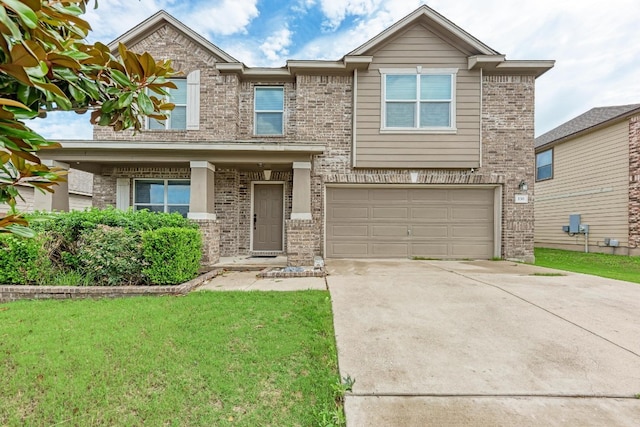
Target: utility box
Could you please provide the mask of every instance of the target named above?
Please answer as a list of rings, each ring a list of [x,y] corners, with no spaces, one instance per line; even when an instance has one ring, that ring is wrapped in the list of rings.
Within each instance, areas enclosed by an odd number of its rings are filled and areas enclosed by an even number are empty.
[[[580,227],[581,219],[581,215],[579,214],[571,214],[569,218],[569,233],[576,233],[576,234],[581,232]]]

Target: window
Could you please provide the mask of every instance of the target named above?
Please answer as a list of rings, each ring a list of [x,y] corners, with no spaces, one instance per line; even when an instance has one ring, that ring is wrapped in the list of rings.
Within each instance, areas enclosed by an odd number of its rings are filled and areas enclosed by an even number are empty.
[[[456,70],[441,70],[435,69],[423,70],[419,66],[417,69],[403,70],[380,70],[383,75],[383,111],[382,130],[455,130],[455,82]]]
[[[254,121],[254,131],[255,135],[283,135],[284,98],[284,87],[256,87],[254,101],[255,110]]]
[[[153,212],[164,212],[169,213],[178,212],[186,217],[189,210],[190,192],[190,180],[140,179],[136,179],[134,185],[134,209],[137,210],[147,209]]]
[[[148,119],[148,129],[153,130],[163,130],[167,129],[182,130],[187,129],[187,79],[170,79],[177,87],[177,89],[166,89],[169,94],[168,101],[175,104],[175,108],[169,112],[169,116],[167,120],[163,121],[159,121],[154,119]]]
[[[550,179],[553,177],[553,150],[551,149],[538,153],[536,156],[536,181],[540,181]]]

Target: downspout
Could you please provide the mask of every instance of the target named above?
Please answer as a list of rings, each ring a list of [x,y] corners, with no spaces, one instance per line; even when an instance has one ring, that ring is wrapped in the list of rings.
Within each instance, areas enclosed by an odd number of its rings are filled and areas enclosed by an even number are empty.
[[[480,68],[480,106],[479,129],[479,168],[482,168],[483,162],[483,128],[483,72],[483,68]]]

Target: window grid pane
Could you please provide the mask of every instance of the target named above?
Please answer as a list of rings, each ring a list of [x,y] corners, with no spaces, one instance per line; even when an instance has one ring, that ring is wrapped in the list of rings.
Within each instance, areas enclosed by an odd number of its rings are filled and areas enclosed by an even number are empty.
[[[421,85],[420,92],[420,99],[425,101],[436,100],[452,100],[452,88],[451,75],[421,75],[420,78]]]
[[[415,75],[386,75],[386,100],[416,100],[417,81]]]
[[[256,112],[256,135],[283,135],[283,117],[282,113],[272,113]]]
[[[182,130],[186,129],[186,106],[180,106],[176,105],[174,109],[170,113],[169,124],[170,122],[169,129]]]
[[[411,128],[416,126],[415,120],[416,112],[416,103],[411,103],[389,102],[386,106],[386,123],[388,127]]]
[[[283,88],[256,88],[255,93],[255,111],[283,111],[284,107],[283,92]]]
[[[422,102],[420,105],[420,127],[450,127],[450,104],[447,102],[442,102],[438,103],[434,102]]]
[[[185,218],[189,210],[190,194],[190,182],[187,180],[152,180],[136,179],[134,186],[134,210],[141,210],[146,209],[152,212],[180,212]]]

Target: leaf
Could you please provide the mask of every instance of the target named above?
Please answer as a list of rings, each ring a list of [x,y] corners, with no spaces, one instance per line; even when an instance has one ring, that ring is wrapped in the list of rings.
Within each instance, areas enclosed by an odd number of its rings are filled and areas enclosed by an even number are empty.
[[[80,63],[74,59],[68,56],[55,53],[49,53],[47,56],[47,60],[53,64],[58,66],[76,70],[82,69]]]
[[[14,11],[28,28],[35,29],[38,24],[38,19],[36,14],[30,7],[23,3],[18,0],[2,0],[4,4]]]
[[[101,111],[104,113],[112,113],[117,107],[118,101],[114,99],[111,99],[104,102],[101,107]]]
[[[112,69],[111,72],[111,76],[116,82],[122,86],[128,87],[132,89],[135,89],[136,87],[124,73],[116,69]]]
[[[154,108],[154,104],[153,103],[149,97],[145,92],[140,92],[138,96],[138,105],[143,113],[144,114],[146,115],[153,114],[155,110]]]
[[[23,43],[14,45],[11,49],[11,61],[14,65],[24,67],[34,67],[39,65],[39,60],[33,56]]]
[[[20,102],[13,100],[4,98],[0,98],[0,105],[5,105],[9,106],[18,107],[26,110],[30,110],[28,107]]]
[[[11,35],[15,41],[22,41],[22,35],[18,27],[12,19],[9,19],[5,8],[0,4],[0,22],[6,26]]]
[[[33,84],[29,76],[23,67],[10,64],[0,64],[0,70],[1,70],[13,77],[17,80],[27,85],[32,86]]]
[[[121,109],[127,107],[132,104],[133,98],[133,92],[127,92],[119,97],[117,105],[119,109]]]
[[[28,238],[33,238],[36,236],[36,232],[29,228],[15,223],[14,223],[5,227],[3,227],[11,233],[21,237]]]
[[[140,63],[144,71],[144,77],[148,77],[154,75],[156,71],[156,64],[154,58],[148,53],[146,52],[141,55],[140,59]]]

